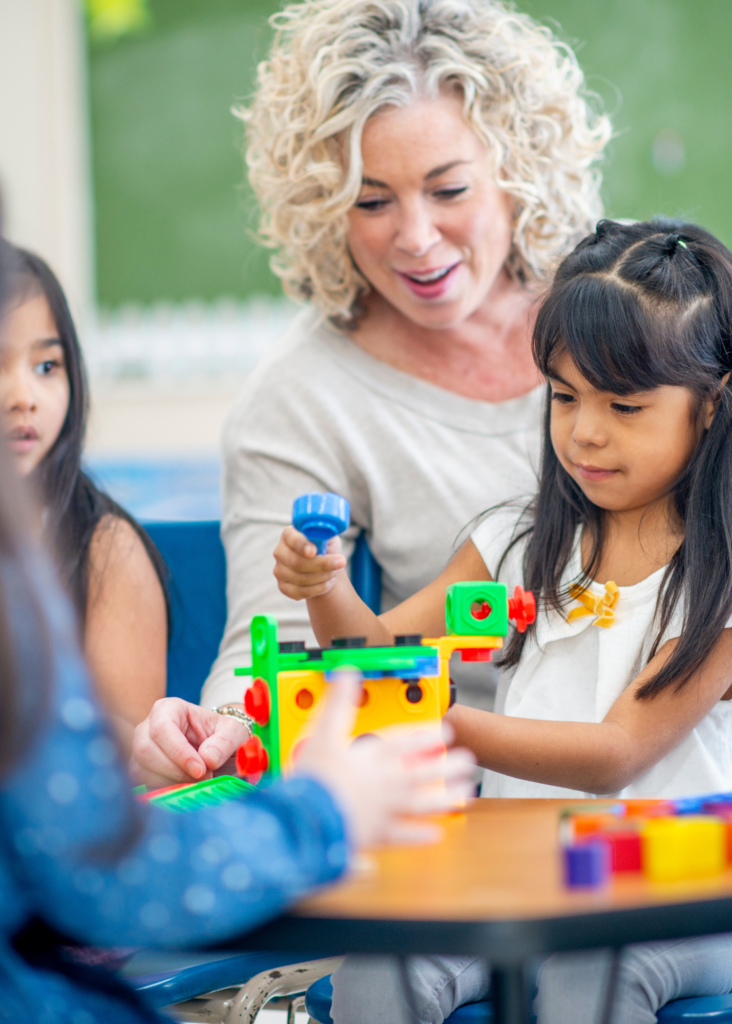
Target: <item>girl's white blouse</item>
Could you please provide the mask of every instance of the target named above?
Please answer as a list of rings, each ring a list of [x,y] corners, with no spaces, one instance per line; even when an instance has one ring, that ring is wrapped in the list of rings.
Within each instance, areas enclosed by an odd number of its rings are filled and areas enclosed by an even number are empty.
[[[635,586],[621,587],[612,627],[598,628],[592,615],[570,622],[557,611],[539,611],[536,633],[526,644],[519,665],[500,674],[495,711],[516,717],[560,721],[601,722],[622,692],[645,666],[655,636],[654,623],[657,597],[664,573],[662,568]],[[719,701],[675,749],[621,792],[611,795],[622,797],[674,797],[732,790],[732,756],[730,752],[732,701]],[[487,516],[471,536],[492,577],[512,588],[523,581],[522,563],[526,542],[519,541],[506,558],[499,574],[496,569],[515,529],[518,517],[515,511],[500,510]],[[570,797],[598,795],[518,779],[485,770],[482,796],[519,797]],[[580,576],[579,532],[574,551],[563,577],[564,585]],[[681,634],[682,613],[678,608],[663,636],[663,642]],[[596,584],[590,588],[593,593],[604,595],[604,586]]]

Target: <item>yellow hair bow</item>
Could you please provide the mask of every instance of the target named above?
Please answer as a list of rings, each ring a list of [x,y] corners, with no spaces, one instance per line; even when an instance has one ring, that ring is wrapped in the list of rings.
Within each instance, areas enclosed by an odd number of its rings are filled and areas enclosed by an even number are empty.
[[[569,589],[570,596],[580,602],[581,606],[570,611],[567,617],[568,622],[590,615],[598,616],[594,624],[605,629],[611,627],[615,621],[615,614],[614,609],[619,599],[619,589],[614,582],[610,581],[605,585],[605,593],[599,596],[575,583]]]

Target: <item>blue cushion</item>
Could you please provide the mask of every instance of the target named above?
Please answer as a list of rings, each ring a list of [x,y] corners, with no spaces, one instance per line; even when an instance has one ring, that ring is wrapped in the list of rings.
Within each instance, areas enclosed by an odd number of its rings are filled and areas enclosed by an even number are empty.
[[[220,522],[214,520],[194,522],[149,522],[142,524],[160,552],[170,572],[169,584],[172,618],[172,627],[167,660],[167,695],[179,697],[198,704],[202,686],[217,655],[226,622],[226,563],[220,536]]]
[[[134,956],[121,972],[128,982],[142,994],[150,1005],[157,1008],[184,1001],[219,989],[242,984],[261,972],[317,958],[324,954],[300,953],[285,954],[269,953],[250,953],[212,959],[189,952],[182,952],[164,957],[162,963],[158,954],[142,951]],[[164,962],[167,958],[171,963],[166,971]],[[173,966],[178,959],[182,966]]]
[[[312,1018],[322,1024],[333,1024],[330,1012],[333,992],[330,974],[312,984],[306,993],[305,1002],[307,1011]],[[459,1007],[445,1020],[445,1024],[492,1024],[493,1018],[493,1009],[490,1000],[481,1002],[465,1004]]]
[[[676,1024],[676,1022],[714,1022],[714,1024],[725,1024],[732,1021],[732,994],[716,996],[706,996],[687,998],[671,1001],[658,1012],[657,1019],[660,1024]]]

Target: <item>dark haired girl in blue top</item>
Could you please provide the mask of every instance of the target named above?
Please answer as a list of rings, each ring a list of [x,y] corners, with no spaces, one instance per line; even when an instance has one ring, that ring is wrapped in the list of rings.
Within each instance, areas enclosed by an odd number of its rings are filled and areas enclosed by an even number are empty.
[[[73,616],[47,562],[24,527],[35,515],[23,500],[22,485],[9,466],[6,450],[0,447],[0,1018],[30,1024],[129,1024],[160,1019],[110,974],[65,961],[54,931],[68,940],[99,945],[184,946],[224,940],[264,921],[313,886],[339,877],[355,847],[405,836],[399,816],[425,804],[425,793],[416,773],[450,777],[441,804],[467,792],[470,758],[453,751],[444,762],[425,753],[434,738],[395,737],[380,744],[346,744],[349,718],[353,714],[354,680],[341,680],[299,765],[299,773],[241,801],[182,815],[136,803],[112,733],[94,697],[77,644]],[[406,767],[405,754],[422,742],[421,766]],[[0,239],[0,301],[9,252]]]

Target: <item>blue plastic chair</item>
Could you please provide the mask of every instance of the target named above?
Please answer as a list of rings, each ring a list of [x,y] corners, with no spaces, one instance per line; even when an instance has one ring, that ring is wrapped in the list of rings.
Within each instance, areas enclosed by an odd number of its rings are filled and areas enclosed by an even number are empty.
[[[660,1010],[657,1016],[658,1024],[676,1024],[696,1022],[713,1022],[713,1024],[729,1024],[732,1020],[732,994],[727,995],[694,997],[675,1000],[669,1003]]]
[[[376,614],[380,614],[382,593],[382,569],[370,551],[364,531],[362,531],[357,538],[351,562],[351,577],[354,588],[366,605]]]
[[[247,953],[222,957],[220,953],[196,954],[192,952],[161,952],[144,950],[135,954],[119,973],[136,989],[143,994],[147,1003],[155,1008],[160,1008],[191,999],[209,992],[241,985],[261,972],[314,959],[314,954],[281,953]]]
[[[168,680],[167,695],[179,697],[198,704],[202,686],[218,653],[226,622],[226,566],[218,520],[195,522],[149,522],[142,524],[160,552],[170,572],[168,584],[170,595],[172,626],[167,663]]]

